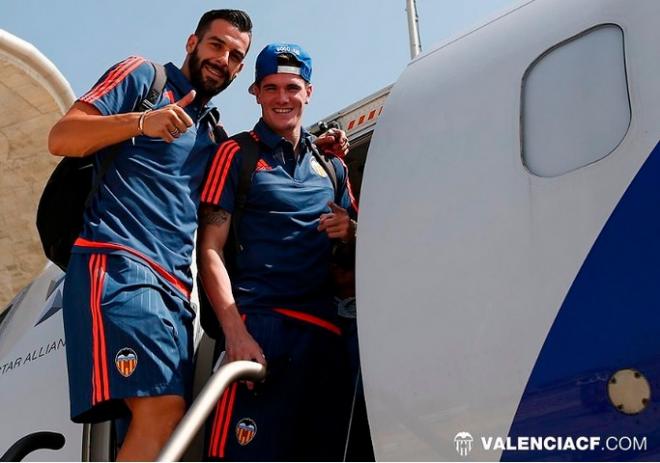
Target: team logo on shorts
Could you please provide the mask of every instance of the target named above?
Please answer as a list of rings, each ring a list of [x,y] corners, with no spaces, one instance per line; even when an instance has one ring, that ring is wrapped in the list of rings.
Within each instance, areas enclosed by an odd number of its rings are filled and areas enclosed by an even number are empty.
[[[122,348],[117,354],[115,358],[115,364],[118,370],[124,377],[128,377],[135,371],[137,364],[138,360],[137,355],[132,349],[128,348]]]
[[[310,162],[311,167],[314,172],[318,175],[322,177],[327,177],[327,174],[325,170],[320,164],[317,160],[316,158],[312,158]]]
[[[254,438],[256,434],[257,430],[257,425],[252,419],[248,418],[242,418],[238,423],[236,427],[236,435],[238,442],[242,447],[250,443]]]

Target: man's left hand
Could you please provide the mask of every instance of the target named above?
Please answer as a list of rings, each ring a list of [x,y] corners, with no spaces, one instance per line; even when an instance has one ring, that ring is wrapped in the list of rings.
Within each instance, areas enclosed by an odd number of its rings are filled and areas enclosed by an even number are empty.
[[[315,140],[315,143],[319,149],[326,154],[333,155],[340,158],[344,158],[348,154],[349,148],[349,143],[346,135],[344,131],[339,129],[333,128],[322,134]]]
[[[320,223],[317,229],[322,232],[326,232],[329,238],[334,239],[339,239],[347,242],[355,240],[355,233],[356,229],[355,222],[351,220],[346,209],[345,209],[331,201],[327,204],[331,208],[331,213],[325,213],[320,216]]]

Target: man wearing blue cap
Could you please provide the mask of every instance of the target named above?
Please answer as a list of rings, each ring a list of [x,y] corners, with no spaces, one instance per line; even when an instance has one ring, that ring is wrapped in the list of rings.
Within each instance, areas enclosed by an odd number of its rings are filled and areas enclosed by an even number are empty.
[[[80,157],[95,154],[95,173],[104,177],[84,214],[83,229],[72,250],[64,288],[64,313],[72,421],[88,423],[126,417],[131,421],[116,460],[154,460],[185,411],[192,390],[194,312],[189,300],[192,287],[191,263],[202,182],[217,144],[227,138],[219,125],[219,112],[208,101],[229,86],[242,69],[251,41],[252,21],[244,11],[223,9],[206,12],[186,42],[186,56],[181,68],[170,62],[164,68],[167,82],[148,108],[141,108],[155,82],[156,67],[144,58],[133,56],[114,66],[56,122],[49,135],[49,149],[54,155]]]
[[[347,168],[339,158],[330,159],[336,176],[336,191],[329,173],[313,152],[311,135],[302,128],[304,108],[312,94],[312,60],[299,45],[277,43],[266,46],[257,57],[255,79],[250,88],[263,114],[251,133],[259,145],[259,158],[240,218],[237,252],[230,280],[222,256],[236,204],[242,154],[237,142],[229,140],[219,147],[203,190],[199,237],[200,269],[204,286],[224,331],[227,360],[255,360],[267,366],[268,376],[262,384],[234,384],[220,399],[213,417],[208,452],[209,458],[235,460],[341,460],[347,431],[350,390],[347,366],[341,351],[341,330],[338,325],[329,272],[333,241],[354,241],[356,224],[350,217],[357,211],[348,182]]]

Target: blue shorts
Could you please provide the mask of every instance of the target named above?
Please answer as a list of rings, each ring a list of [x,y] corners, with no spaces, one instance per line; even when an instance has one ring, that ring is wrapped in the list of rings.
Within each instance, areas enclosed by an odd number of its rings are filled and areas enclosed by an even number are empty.
[[[193,348],[193,325],[194,313],[185,297],[161,282],[154,272],[144,263],[119,254],[85,254],[73,253],[69,263],[64,286],[63,307],[71,409],[71,419],[75,422],[97,422],[125,416],[128,411],[123,398],[167,395],[178,395],[188,399],[191,392]]]
[[[253,391],[248,390],[246,384],[233,383],[220,399],[212,416],[210,429],[207,435],[207,458],[211,460],[244,461],[342,461],[348,430],[352,390],[347,359],[342,347],[343,340],[341,336],[324,328],[302,321],[270,313],[249,313],[245,321],[247,329],[263,350],[267,361],[267,375],[264,383],[257,383]]]

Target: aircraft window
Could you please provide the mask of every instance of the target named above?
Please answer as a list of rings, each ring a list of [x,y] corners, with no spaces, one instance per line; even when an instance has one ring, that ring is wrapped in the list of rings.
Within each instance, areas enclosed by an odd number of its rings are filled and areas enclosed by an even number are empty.
[[[530,172],[541,177],[555,177],[588,165],[605,157],[616,149],[625,136],[631,121],[631,113],[626,75],[623,32],[617,25],[608,24],[592,28],[550,49],[535,61],[527,70],[523,79],[521,112],[522,154],[523,162]]]

